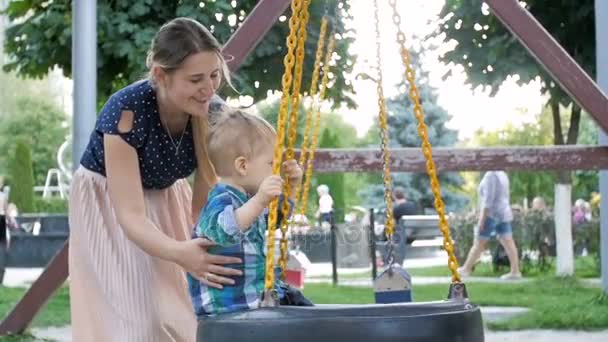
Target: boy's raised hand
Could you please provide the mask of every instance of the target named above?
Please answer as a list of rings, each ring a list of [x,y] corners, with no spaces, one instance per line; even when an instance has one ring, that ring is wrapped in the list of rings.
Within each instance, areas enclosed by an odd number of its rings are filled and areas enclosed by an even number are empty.
[[[271,175],[263,180],[261,184],[256,195],[261,202],[263,206],[267,206],[270,202],[281,194],[282,190],[283,181],[281,177],[277,175]]]

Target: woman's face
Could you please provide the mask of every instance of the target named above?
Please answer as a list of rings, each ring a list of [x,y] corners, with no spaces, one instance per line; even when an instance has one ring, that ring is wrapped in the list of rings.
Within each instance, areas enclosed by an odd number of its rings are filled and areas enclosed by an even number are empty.
[[[221,82],[221,60],[215,52],[199,52],[186,58],[180,67],[173,72],[165,74],[163,85],[167,99],[171,104],[176,109],[194,116],[203,116],[207,115],[210,101]]]

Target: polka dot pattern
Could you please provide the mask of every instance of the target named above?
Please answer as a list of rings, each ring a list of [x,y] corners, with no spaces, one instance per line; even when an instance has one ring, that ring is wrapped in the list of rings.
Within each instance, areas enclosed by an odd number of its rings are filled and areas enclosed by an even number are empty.
[[[142,184],[145,189],[163,189],[172,185],[176,180],[187,177],[196,169],[196,162],[191,124],[189,121],[177,154],[175,147],[160,120],[155,91],[148,80],[144,80],[132,84],[112,95],[102,109],[97,120],[95,128],[80,163],[86,168],[105,176],[103,134],[119,135],[125,141],[136,149],[138,157]],[[131,110],[134,114],[133,129],[126,133],[119,132],[117,126],[123,110]],[[176,144],[180,138],[181,134],[173,138]]]

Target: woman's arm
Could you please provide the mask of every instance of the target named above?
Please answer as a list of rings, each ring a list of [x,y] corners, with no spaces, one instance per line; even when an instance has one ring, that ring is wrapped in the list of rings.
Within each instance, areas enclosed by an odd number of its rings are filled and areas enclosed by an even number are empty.
[[[109,135],[105,134],[104,139],[106,174],[109,193],[118,221],[127,237],[147,253],[152,256],[159,257],[166,260],[175,261],[178,250],[178,241],[170,238],[154,227],[154,223],[149,220],[145,213],[145,206],[138,161],[136,150],[117,135]]]
[[[194,181],[192,201],[192,214],[191,214],[193,222],[197,221],[200,214],[207,201],[208,196],[211,186],[205,179],[203,172],[197,168],[195,175]]]

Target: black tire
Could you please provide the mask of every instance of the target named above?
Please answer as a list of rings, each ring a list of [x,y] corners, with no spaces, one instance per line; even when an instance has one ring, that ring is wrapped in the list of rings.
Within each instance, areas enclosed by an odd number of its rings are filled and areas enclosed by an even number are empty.
[[[197,341],[216,342],[224,341],[239,342],[259,341],[272,342],[308,342],[312,341],[323,342],[345,341],[352,342],[438,342],[484,342],[483,323],[479,307],[463,302],[447,302],[362,305],[323,305],[312,307],[302,307],[286,306],[275,308],[265,308],[215,316],[199,320]]]

